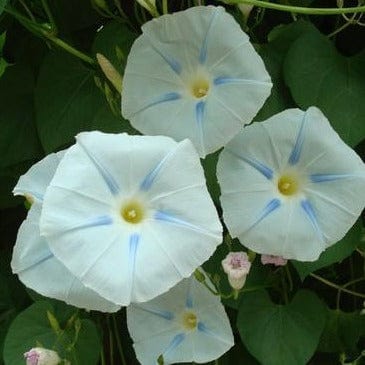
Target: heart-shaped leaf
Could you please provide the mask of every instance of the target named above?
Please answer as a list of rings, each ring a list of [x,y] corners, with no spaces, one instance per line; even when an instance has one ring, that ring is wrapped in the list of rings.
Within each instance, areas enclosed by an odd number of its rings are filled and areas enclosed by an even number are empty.
[[[57,302],[51,303],[47,301],[41,301],[35,303],[17,316],[11,325],[5,340],[4,349],[4,360],[6,365],[24,365],[23,353],[34,347],[42,347],[55,350],[62,359],[67,359],[74,365],[93,365],[97,364],[100,348],[100,344],[96,327],[93,322],[87,319],[79,319],[76,314],[78,309]],[[59,329],[56,328],[55,323],[59,324]]]
[[[305,365],[316,350],[325,322],[325,306],[317,296],[313,293],[305,290],[301,290],[296,294],[291,303],[284,305],[278,305],[273,303],[266,291],[251,293],[247,293],[241,300],[238,314],[237,325],[243,342],[247,348],[259,361],[262,365]]]
[[[334,128],[346,143],[352,146],[357,145],[365,136],[365,70],[364,66],[365,60],[365,51],[350,58],[345,57],[338,53],[332,42],[326,37],[317,31],[312,31],[301,36],[293,43],[288,52],[284,64],[284,77],[294,99],[299,106],[305,109],[313,105],[319,107],[328,118]]]
[[[119,117],[114,115],[108,105],[105,97],[95,84],[94,80],[95,72],[85,66],[74,57],[58,52],[52,52],[47,56],[42,64],[37,84],[35,97],[37,117],[37,124],[40,140],[46,152],[51,152],[73,142],[75,134],[87,130],[99,130],[105,132],[133,132],[128,122]]]

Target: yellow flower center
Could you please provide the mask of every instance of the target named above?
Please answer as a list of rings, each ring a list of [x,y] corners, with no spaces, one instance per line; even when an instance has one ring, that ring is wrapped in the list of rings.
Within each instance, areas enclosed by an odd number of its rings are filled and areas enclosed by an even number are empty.
[[[124,220],[129,223],[135,224],[141,222],[145,216],[145,213],[144,208],[140,202],[133,200],[132,200],[123,205],[121,209],[121,215]]]
[[[205,78],[199,78],[194,80],[194,81],[191,86],[191,91],[194,97],[198,98],[202,98],[206,96],[208,94],[209,88],[209,82]]]
[[[198,322],[196,314],[190,311],[186,311],[183,315],[182,322],[184,328],[188,330],[194,330],[197,326],[197,322]]]
[[[297,178],[296,178],[291,175],[282,175],[278,181],[278,190],[279,190],[281,194],[288,196],[295,195],[293,194],[297,193],[299,187]]]

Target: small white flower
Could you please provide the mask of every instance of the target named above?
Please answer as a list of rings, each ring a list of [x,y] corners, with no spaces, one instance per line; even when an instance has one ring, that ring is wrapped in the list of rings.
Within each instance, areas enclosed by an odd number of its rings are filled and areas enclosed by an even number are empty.
[[[190,276],[195,269],[210,257],[222,239],[222,228],[214,205],[206,188],[204,173],[198,156],[190,141],[186,140],[178,143],[167,137],[131,136],[124,134],[106,134],[98,132],[86,132],[78,135],[76,144],[69,149],[61,161],[45,194],[40,223],[40,232],[46,239],[52,252],[82,283],[110,301],[120,305],[146,301],[166,291],[182,279]]]
[[[228,142],[245,124],[250,123],[269,95],[272,84],[263,62],[250,43],[248,37],[241,29],[232,16],[225,12],[224,7],[201,6],[162,16],[144,24],[142,28],[143,33],[134,43],[129,54],[123,82],[122,112],[124,117],[130,120],[132,125],[144,134],[153,135],[168,135],[179,141],[189,138],[197,149],[201,157],[217,150]]]
[[[217,173],[222,193],[221,199],[224,220],[232,236],[239,238],[240,242],[255,252],[304,261],[315,261],[322,251],[341,239],[356,221],[365,205],[365,166],[359,156],[341,140],[319,108],[311,107],[305,112],[298,109],[290,109],[276,115],[264,122],[255,123],[247,127],[226,146],[219,158]]]
[[[64,301],[69,304],[86,309],[108,312],[116,312],[120,307],[106,300],[85,286],[58,260],[55,257],[50,250],[46,240],[40,236],[39,225],[40,216],[45,192],[65,152],[63,151],[58,153],[52,153],[39,162],[32,166],[26,174],[20,177],[19,181],[14,189],[14,195],[23,195],[32,201],[32,205],[25,220],[19,229],[11,263],[13,272],[17,274],[20,280],[28,287],[42,295]]]
[[[55,351],[37,347],[38,348],[33,348],[24,354],[24,357],[26,361],[26,365],[58,365],[61,361],[60,357],[58,355]]]
[[[174,363],[187,362],[206,363],[219,357],[233,346],[234,341],[230,323],[219,297],[214,295],[193,277],[183,280],[168,292],[146,303],[130,305],[127,309],[127,322],[129,331],[134,343],[137,358],[142,365],[156,364],[158,357],[162,354],[165,365]],[[212,284],[207,280],[209,285]]]
[[[228,276],[228,280],[230,284],[233,289],[238,290],[242,289],[246,281],[246,278],[251,268],[251,264],[247,255],[245,252],[230,252],[222,262],[222,266],[224,271]]]
[[[284,258],[280,256],[268,255],[265,254],[261,255],[261,262],[263,265],[272,264],[276,266],[285,266],[287,263],[287,259]]]

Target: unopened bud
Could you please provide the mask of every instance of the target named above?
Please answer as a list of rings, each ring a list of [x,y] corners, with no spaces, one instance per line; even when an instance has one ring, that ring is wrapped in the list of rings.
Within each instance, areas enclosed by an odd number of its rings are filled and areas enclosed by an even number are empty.
[[[101,54],[97,53],[96,57],[99,64],[103,72],[107,78],[112,84],[119,93],[121,93],[122,89],[122,77],[107,58]]]
[[[26,365],[58,365],[61,361],[60,357],[58,355],[55,351],[42,348],[38,347],[36,347],[25,353],[24,352],[24,357],[26,361]]]
[[[229,283],[233,289],[238,290],[242,289],[246,281],[246,278],[251,268],[251,264],[246,253],[244,252],[230,252],[222,262],[222,266],[225,273],[227,274]]]
[[[263,254],[262,256],[261,254],[261,261],[263,265],[272,264],[276,266],[285,266],[287,263],[287,259],[283,258],[282,256],[268,255]]]
[[[194,275],[197,281],[202,282],[206,281],[205,280],[205,276],[202,272],[197,269],[194,271]]]

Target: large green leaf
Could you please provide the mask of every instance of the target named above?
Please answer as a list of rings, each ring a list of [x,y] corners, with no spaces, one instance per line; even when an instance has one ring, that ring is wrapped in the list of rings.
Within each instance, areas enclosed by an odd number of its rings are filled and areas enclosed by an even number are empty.
[[[313,105],[319,107],[329,119],[332,125],[346,143],[355,147],[365,136],[365,70],[364,66],[365,60],[365,51],[351,58],[340,55],[330,40],[317,31],[304,34],[293,43],[288,52],[284,64],[284,74],[286,82],[296,103],[301,107],[305,109]]]
[[[73,142],[75,135],[81,131],[92,130],[100,130],[106,132],[116,132],[133,131],[128,123],[120,117],[114,115],[108,105],[105,96],[94,83],[94,71],[86,67],[74,57],[58,52],[52,52],[46,58],[41,68],[39,78],[37,83],[35,96],[37,116],[37,125],[41,142],[47,153],[53,151]]]
[[[255,118],[257,120],[263,120],[290,107],[294,107],[295,105],[290,95],[290,93],[284,82],[282,68],[285,56],[292,43],[300,36],[305,33],[315,29],[311,23],[300,20],[299,21],[283,26],[282,25],[275,28],[269,35],[269,42],[259,48],[259,54],[263,59],[266,67],[272,79],[273,85],[270,96],[269,97]]]
[[[238,328],[243,342],[247,348],[259,361],[263,365],[305,365],[316,350],[325,322],[325,307],[315,294],[308,291],[302,290],[297,293],[292,301],[286,305],[275,305],[265,291],[246,294],[241,300],[237,322]]]
[[[34,122],[34,106],[33,101],[34,81],[31,70],[25,65],[18,64],[14,66],[8,67],[3,75],[0,79],[0,93],[1,97],[0,120],[0,170],[25,161],[39,157],[43,154],[39,142]]]
[[[93,365],[97,364],[100,350],[100,343],[96,327],[93,322],[87,319],[80,319],[76,316],[72,317],[77,313],[75,308],[69,307],[60,303],[56,304],[45,301],[41,302],[37,302],[18,315],[11,325],[5,340],[4,351],[4,355],[5,365],[24,365],[23,353],[33,347],[37,347],[41,346],[58,352],[61,358],[66,358],[74,365]],[[60,330],[58,333],[52,325],[47,312],[60,324]]]
[[[300,276],[302,280],[310,273],[319,269],[341,261],[350,255],[355,249],[359,244],[361,239],[362,233],[362,225],[359,220],[349,231],[343,239],[323,252],[320,256],[319,259],[313,262],[306,262],[292,261],[293,265],[296,269]]]
[[[319,344],[318,351],[323,352],[351,352],[355,350],[361,333],[361,329],[364,324],[358,312],[346,313],[339,310],[333,310],[327,309],[327,318],[325,327]]]

